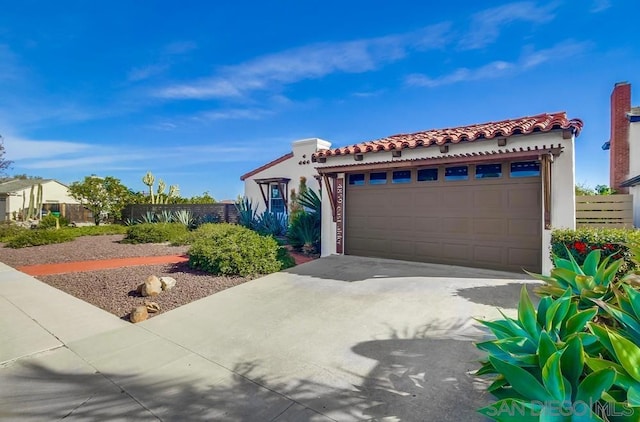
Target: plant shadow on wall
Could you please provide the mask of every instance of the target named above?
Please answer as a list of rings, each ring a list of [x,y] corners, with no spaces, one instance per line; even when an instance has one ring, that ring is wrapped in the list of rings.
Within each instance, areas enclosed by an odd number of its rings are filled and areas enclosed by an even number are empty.
[[[238,363],[230,371],[217,369],[213,378],[203,379],[201,370],[186,368],[181,377],[169,376],[163,377],[161,368],[124,374],[94,371],[87,367],[85,373],[56,371],[26,359],[16,362],[4,369],[4,382],[17,386],[13,391],[0,390],[0,401],[15,403],[8,416],[46,420],[55,417],[71,416],[96,420],[106,420],[118,416],[118,410],[136,420],[151,416],[136,401],[164,420],[186,420],[199,421],[216,420],[235,421],[294,420],[302,422],[324,420],[317,412],[325,414],[336,420],[378,420],[385,418],[401,421],[484,421],[475,409],[488,403],[485,384],[470,374],[480,356],[470,340],[446,338],[446,332],[454,332],[467,325],[467,320],[425,325],[407,337],[405,333],[391,332],[388,339],[361,342],[351,348],[361,362],[373,362],[373,368],[366,374],[355,373],[346,363],[343,368],[316,368],[319,379],[338,380],[330,385],[314,379],[284,379],[278,374],[263,375],[272,367],[256,361]],[[358,383],[347,387],[347,381],[360,378]],[[434,331],[443,333],[442,337],[429,337]],[[61,349],[56,353],[68,353]]]

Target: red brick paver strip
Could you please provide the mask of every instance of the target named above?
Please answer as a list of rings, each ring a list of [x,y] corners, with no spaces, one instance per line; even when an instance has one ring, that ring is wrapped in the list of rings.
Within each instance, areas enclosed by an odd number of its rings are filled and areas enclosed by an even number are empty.
[[[103,260],[83,261],[22,266],[15,268],[18,270],[32,276],[41,276],[48,275],[91,271],[109,269],[114,269],[124,267],[164,264],[174,264],[188,261],[188,257],[183,255],[170,255],[166,256],[160,256],[121,258]]]

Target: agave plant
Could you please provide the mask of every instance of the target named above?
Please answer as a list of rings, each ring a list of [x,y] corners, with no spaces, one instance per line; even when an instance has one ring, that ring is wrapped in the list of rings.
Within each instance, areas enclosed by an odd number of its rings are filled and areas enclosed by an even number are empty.
[[[173,214],[171,211],[167,210],[162,210],[160,214],[157,215],[157,221],[161,223],[169,223],[173,221]]]
[[[256,217],[254,228],[257,232],[264,235],[281,236],[285,234],[287,229],[287,216],[283,213],[277,213],[269,211],[265,211]]]
[[[251,229],[255,226],[257,211],[254,207],[252,202],[248,197],[244,197],[236,202],[235,205],[238,212],[238,224]]]
[[[608,301],[614,298],[614,287],[617,271],[624,262],[622,258],[610,263],[610,255],[601,261],[601,251],[597,249],[590,252],[582,265],[578,264],[572,255],[568,253],[569,259],[563,259],[554,254],[554,267],[549,276],[526,272],[534,277],[547,283],[534,289],[540,295],[556,298],[562,296],[568,288],[576,298],[580,309],[593,307],[593,299]]]
[[[141,223],[153,223],[157,222],[157,218],[156,214],[150,211],[146,211],[145,214],[141,215],[141,217],[138,221]]]
[[[484,415],[499,421],[532,420],[536,421],[557,420],[580,420],[560,417],[579,413],[584,416],[584,420],[600,421],[605,399],[604,393],[611,390],[616,374],[613,369],[601,367],[585,377],[585,361],[586,349],[597,349],[598,336],[585,330],[586,325],[598,314],[596,307],[579,311],[572,297],[572,292],[569,288],[557,300],[547,296],[542,298],[536,312],[524,286],[520,296],[517,319],[505,317],[497,321],[479,321],[493,332],[496,339],[479,343],[477,347],[489,353],[488,359],[478,371],[477,375],[498,374],[488,389],[499,401],[478,410]]]
[[[495,321],[477,320],[494,334],[496,339],[475,344],[478,348],[487,352],[492,356],[508,363],[523,367],[540,367],[546,360],[540,361],[540,351],[551,350],[551,344],[556,351],[574,338],[578,338],[583,345],[591,346],[597,339],[585,330],[586,324],[596,316],[598,307],[578,311],[576,304],[571,301],[572,295],[568,288],[560,298],[555,300],[548,296],[541,299],[536,311],[524,286],[521,291],[518,309],[518,318],[514,319],[503,315],[504,319]],[[496,368],[487,360],[477,372],[477,375],[496,373]]]
[[[191,211],[186,209],[182,209],[174,212],[173,217],[174,221],[178,222],[182,224],[187,227],[190,227],[191,225],[194,221],[193,215]]]
[[[320,220],[317,215],[318,214],[307,212],[299,212],[292,220],[287,232],[287,236],[291,245],[295,248],[302,250],[303,253],[308,254],[312,254],[318,252],[321,235],[321,229]]]

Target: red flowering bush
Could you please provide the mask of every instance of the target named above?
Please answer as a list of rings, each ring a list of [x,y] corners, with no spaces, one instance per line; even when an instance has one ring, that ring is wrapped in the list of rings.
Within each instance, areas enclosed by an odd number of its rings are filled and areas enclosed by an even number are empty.
[[[552,231],[551,244],[551,256],[557,256],[568,260],[567,250],[581,266],[586,257],[592,250],[601,249],[602,259],[610,255],[613,260],[624,258],[625,263],[621,267],[618,274],[621,275],[631,270],[636,268],[636,264],[632,261],[632,254],[628,246],[636,245],[640,245],[640,231],[631,229],[612,229],[598,228],[595,229],[585,228],[575,230],[561,229]]]

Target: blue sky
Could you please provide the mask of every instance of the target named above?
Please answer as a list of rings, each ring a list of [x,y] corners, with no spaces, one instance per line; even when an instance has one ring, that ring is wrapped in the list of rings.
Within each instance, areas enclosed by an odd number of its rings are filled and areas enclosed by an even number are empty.
[[[520,2],[474,1],[422,2],[414,1],[257,1],[253,2],[165,1],[54,2],[27,1],[4,2],[0,16],[0,128],[8,159],[14,160],[13,174],[25,173],[70,183],[91,174],[116,176],[133,190],[145,190],[140,178],[149,170],[168,184],[178,184],[184,197],[208,191],[217,199],[234,198],[243,191],[240,175],[289,151],[292,141],[313,136],[327,139],[336,147],[395,134],[560,111],[586,122],[576,142],[577,181],[589,185],[608,184],[608,153],[600,149],[609,136],[609,97],[615,81],[632,82],[633,105],[640,105],[640,53],[636,30],[640,9],[638,0],[524,1]]]

